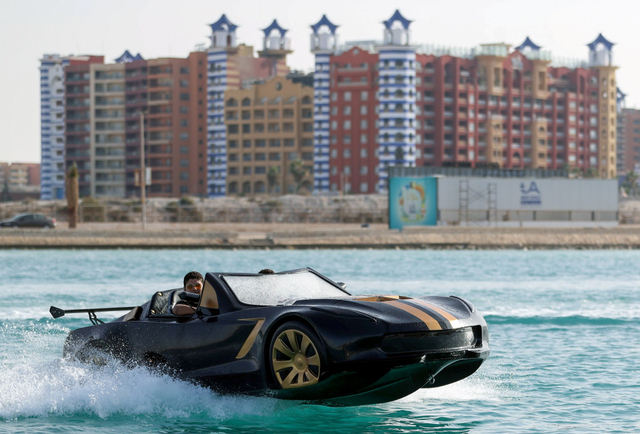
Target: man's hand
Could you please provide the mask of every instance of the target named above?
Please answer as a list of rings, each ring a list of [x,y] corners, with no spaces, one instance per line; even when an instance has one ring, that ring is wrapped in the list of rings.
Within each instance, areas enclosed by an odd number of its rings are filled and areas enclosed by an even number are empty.
[[[176,315],[191,315],[195,313],[195,309],[187,304],[178,303],[172,308],[172,312]]]

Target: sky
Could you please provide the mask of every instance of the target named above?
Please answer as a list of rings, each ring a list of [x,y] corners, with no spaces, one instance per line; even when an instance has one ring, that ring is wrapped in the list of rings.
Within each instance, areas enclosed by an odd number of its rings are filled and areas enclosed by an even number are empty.
[[[638,29],[640,2],[616,0],[544,0],[530,1],[498,0],[463,0],[447,1],[425,0],[404,1],[360,0],[327,0],[312,2],[284,0],[241,0],[235,1],[190,0],[0,0],[0,162],[40,162],[40,122],[39,61],[44,53],[105,55],[105,62],[111,63],[127,49],[146,58],[169,57],[185,57],[199,44],[209,44],[210,25],[224,13],[237,26],[238,41],[261,49],[264,29],[275,19],[288,31],[293,51],[287,62],[294,69],[310,72],[313,68],[313,56],[309,50],[311,28],[325,13],[338,27],[339,41],[362,40],[378,40],[382,38],[383,24],[397,9],[411,21],[411,43],[471,48],[483,43],[503,42],[517,46],[528,36],[536,43],[556,56],[587,60],[587,47],[600,33],[616,44],[613,49],[618,85],[627,95],[627,107],[640,107],[640,36]]]

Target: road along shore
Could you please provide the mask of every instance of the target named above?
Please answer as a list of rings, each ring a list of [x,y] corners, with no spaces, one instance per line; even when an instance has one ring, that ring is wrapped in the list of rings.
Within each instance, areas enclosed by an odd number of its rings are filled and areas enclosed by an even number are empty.
[[[51,230],[30,230],[0,229],[0,249],[116,249],[120,248],[143,249],[202,249],[426,249],[640,249],[640,225],[629,225],[610,227],[568,228],[502,228],[480,227],[420,227],[406,228],[401,232],[389,229],[384,225],[332,224],[232,223],[225,224],[213,223],[152,223],[143,231],[140,224],[128,223],[94,223],[81,225],[77,230],[69,230],[64,223]]]

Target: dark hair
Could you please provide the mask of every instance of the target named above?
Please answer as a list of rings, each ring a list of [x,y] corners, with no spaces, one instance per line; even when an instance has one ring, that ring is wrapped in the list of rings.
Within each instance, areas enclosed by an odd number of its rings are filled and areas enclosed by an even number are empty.
[[[259,271],[259,274],[275,274],[273,270],[269,269],[263,269]]]
[[[187,283],[190,279],[195,279],[199,280],[203,282],[204,281],[203,277],[199,272],[195,271],[190,271],[184,276],[183,283],[183,287],[185,287]]]

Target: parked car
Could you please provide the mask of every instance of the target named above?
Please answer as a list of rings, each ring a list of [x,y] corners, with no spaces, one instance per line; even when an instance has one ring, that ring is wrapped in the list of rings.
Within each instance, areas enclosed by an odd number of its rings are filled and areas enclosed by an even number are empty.
[[[0,221],[0,227],[8,227],[31,228],[39,227],[40,228],[54,228],[57,224],[56,219],[51,219],[41,214],[27,213],[22,213],[24,214],[19,214],[7,220]]]
[[[474,373],[489,356],[489,337],[486,322],[470,302],[457,297],[426,296],[414,298],[395,295],[352,296],[345,290],[346,285],[332,280],[309,268],[266,275],[231,273],[206,273],[202,295],[186,293],[180,289],[156,292],[150,301],[140,306],[67,310],[51,307],[50,312],[55,319],[70,313],[88,313],[93,326],[71,330],[62,352],[66,358],[102,365],[112,356],[130,365],[142,364],[160,369],[178,378],[210,387],[219,392],[262,394],[284,399],[308,400],[341,405],[362,405],[386,402],[401,398],[423,388],[438,387],[458,381]],[[178,301],[194,297],[197,307],[192,315],[182,316],[173,313],[172,308]],[[128,314],[105,324],[96,317],[96,312],[131,310]]]

